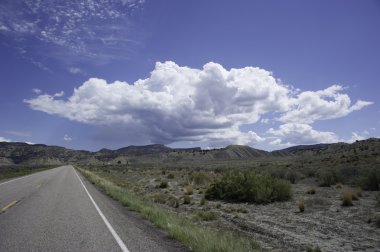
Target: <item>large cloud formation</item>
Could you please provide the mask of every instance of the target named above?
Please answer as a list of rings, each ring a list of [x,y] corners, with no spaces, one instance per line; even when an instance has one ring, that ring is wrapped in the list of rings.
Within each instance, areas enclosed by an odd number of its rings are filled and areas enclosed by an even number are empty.
[[[239,144],[252,144],[265,140],[253,131],[245,132],[240,130],[240,125],[258,123],[264,113],[276,118],[278,122],[285,122],[288,126],[293,122],[303,123],[304,126],[315,121],[341,117],[372,103],[358,100],[353,106],[348,95],[342,94],[343,88],[339,86],[333,86],[321,91],[310,91],[295,93],[294,89],[283,84],[274,78],[270,72],[256,67],[249,67],[226,70],[219,64],[211,62],[204,65],[202,69],[197,69],[179,66],[173,62],[157,63],[149,78],[136,81],[133,85],[118,81],[109,84],[105,80],[92,78],[84,83],[66,100],[56,95],[50,95],[44,94],[24,101],[33,109],[60,116],[76,121],[88,124],[121,129],[126,139],[138,139],[142,143],[170,143],[180,141],[206,141],[218,144],[234,143]],[[282,136],[273,130],[272,135]]]

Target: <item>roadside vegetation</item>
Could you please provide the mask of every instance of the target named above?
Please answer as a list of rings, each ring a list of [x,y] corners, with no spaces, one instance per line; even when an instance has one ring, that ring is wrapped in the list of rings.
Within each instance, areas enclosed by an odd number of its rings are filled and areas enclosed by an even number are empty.
[[[285,201],[292,198],[292,191],[290,183],[286,180],[274,178],[268,175],[257,175],[250,171],[240,172],[230,172],[226,174],[219,180],[213,183],[206,192],[206,199],[216,199],[239,202],[260,203],[269,203],[277,201]]]
[[[260,250],[258,243],[247,237],[241,235],[237,235],[227,231],[218,230],[210,227],[195,223],[190,219],[179,215],[163,207],[159,207],[152,201],[120,186],[108,179],[100,176],[89,170],[78,168],[79,171],[90,181],[111,197],[119,201],[130,209],[139,212],[141,216],[147,219],[153,223],[158,227],[164,229],[172,237],[180,241],[189,248],[194,251],[206,252],[213,251],[255,251]],[[216,220],[216,215],[212,212],[206,210],[201,212],[195,212],[194,217],[207,221]],[[187,193],[185,196],[191,197]]]
[[[36,167],[32,166],[10,166],[8,167],[0,167],[0,180],[7,179],[15,177],[23,176],[31,174],[37,172],[42,171],[56,167],[58,166],[40,166]]]
[[[221,160],[211,159],[212,150],[192,153],[169,152],[162,155],[168,155],[174,160],[151,158],[145,155],[144,158],[130,157],[123,163],[112,162],[82,166],[87,172],[109,182],[123,192],[116,199],[133,195],[139,203],[134,207],[133,201],[125,204],[138,211],[144,216],[195,251],[244,251],[256,249],[254,239],[259,241],[262,250],[313,251],[327,251],[338,250],[348,242],[355,245],[352,250],[362,250],[378,247],[377,238],[380,234],[380,195],[378,191],[380,182],[380,165],[379,160],[380,142],[357,142],[351,145],[342,144],[334,146],[328,151],[308,150],[302,154],[271,157],[245,158]],[[157,215],[145,209],[145,205],[153,211],[161,211],[170,217],[156,217],[168,219],[165,223],[154,219]],[[190,244],[192,240],[208,243],[220,243],[203,249]],[[244,241],[241,249],[233,242],[225,240],[225,234],[232,240],[242,236]],[[198,237],[191,232],[203,234],[198,229],[217,233],[211,237]],[[313,244],[306,234],[316,226],[320,227],[313,235]],[[326,234],[335,241],[334,245],[325,243]],[[176,223],[180,223],[181,231],[176,230]],[[368,241],[367,247],[363,247],[363,239]],[[114,194],[106,189],[102,189],[109,194]],[[337,227],[341,232],[336,232]]]

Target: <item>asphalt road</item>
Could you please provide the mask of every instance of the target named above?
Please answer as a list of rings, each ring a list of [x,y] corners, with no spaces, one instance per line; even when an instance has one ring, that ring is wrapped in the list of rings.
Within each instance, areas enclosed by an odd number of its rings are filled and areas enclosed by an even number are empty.
[[[157,229],[148,222],[142,219],[135,213],[128,210],[117,202],[109,198],[99,191],[76,171],[72,166],[64,166],[23,177],[0,182],[0,251],[107,251],[187,251],[180,243],[171,239],[163,232]]]

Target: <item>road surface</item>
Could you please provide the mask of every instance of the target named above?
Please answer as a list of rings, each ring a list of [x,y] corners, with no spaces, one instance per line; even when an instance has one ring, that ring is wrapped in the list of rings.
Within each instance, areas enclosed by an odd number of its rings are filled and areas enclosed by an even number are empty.
[[[187,251],[180,243],[171,239],[163,232],[152,226],[149,222],[142,219],[135,213],[128,210],[115,201],[109,198],[100,192],[71,166],[64,166],[11,180],[0,181],[0,251],[116,251]]]

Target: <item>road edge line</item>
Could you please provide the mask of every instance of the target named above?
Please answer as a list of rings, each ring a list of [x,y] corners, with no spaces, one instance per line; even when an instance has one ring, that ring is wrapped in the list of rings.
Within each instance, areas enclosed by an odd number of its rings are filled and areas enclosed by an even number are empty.
[[[91,201],[95,207],[95,208],[106,225],[108,229],[111,233],[114,238],[123,252],[129,252],[128,248],[126,246],[119,236],[108,221],[107,219],[98,206],[88,191],[86,187],[79,176],[75,168],[73,168],[75,173],[86,192]]]

